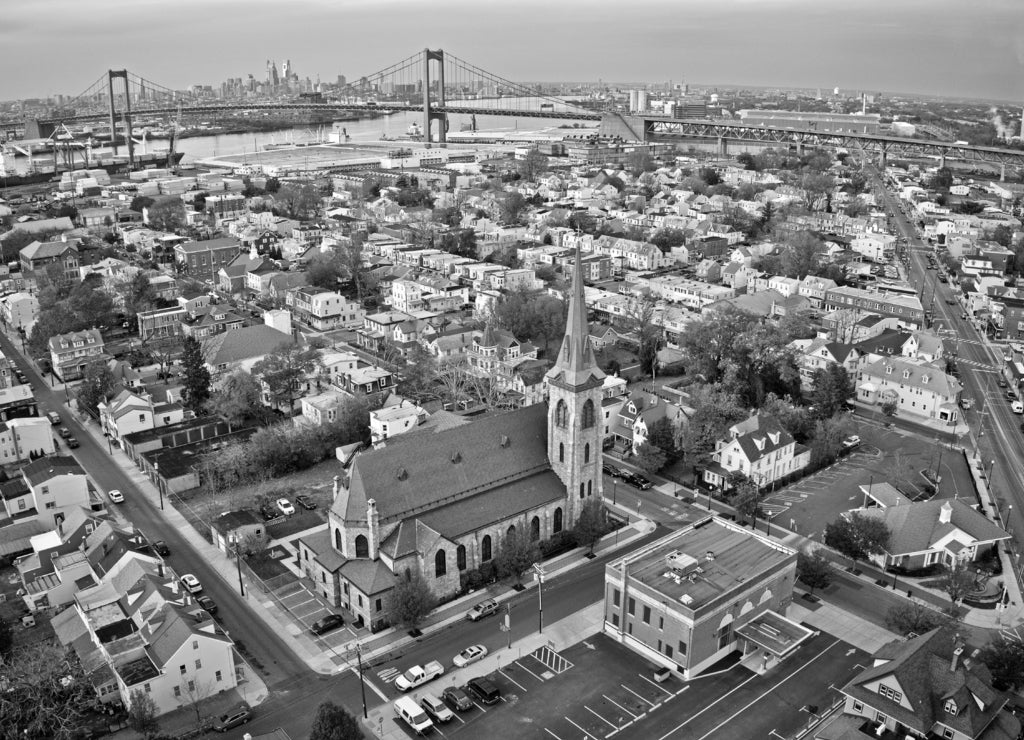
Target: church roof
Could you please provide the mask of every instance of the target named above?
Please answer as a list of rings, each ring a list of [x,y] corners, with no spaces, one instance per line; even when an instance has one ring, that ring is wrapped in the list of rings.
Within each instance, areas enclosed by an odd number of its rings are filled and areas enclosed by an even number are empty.
[[[428,513],[472,493],[482,492],[548,468],[546,444],[547,410],[545,404],[535,404],[527,407],[487,417],[462,426],[432,433],[414,433],[393,438],[384,448],[363,453],[353,462],[351,479],[347,490],[340,490],[331,509],[343,519],[365,519],[368,498],[375,500],[382,523]]]
[[[580,247],[578,242],[576,248],[574,275],[566,331],[555,365],[548,371],[547,376],[551,381],[575,388],[598,384],[605,376],[597,365],[591,342],[587,319]]]

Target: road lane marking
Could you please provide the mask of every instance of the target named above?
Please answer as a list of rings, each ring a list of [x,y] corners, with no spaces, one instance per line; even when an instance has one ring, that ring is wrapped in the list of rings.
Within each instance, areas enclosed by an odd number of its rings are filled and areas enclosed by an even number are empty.
[[[646,698],[631,689],[623,684],[620,684],[620,686],[631,693],[635,696],[643,701],[649,705],[653,707],[654,703],[650,701]]]

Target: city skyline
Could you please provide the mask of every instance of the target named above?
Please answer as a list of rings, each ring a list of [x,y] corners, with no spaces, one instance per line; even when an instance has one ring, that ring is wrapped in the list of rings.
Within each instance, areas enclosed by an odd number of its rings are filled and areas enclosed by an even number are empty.
[[[300,76],[332,81],[340,74],[352,79],[387,66],[425,47],[443,48],[501,76],[520,81],[640,81],[884,91],[1014,101],[1024,100],[1024,16],[1014,0],[988,0],[968,6],[951,0],[906,0],[893,8],[881,0],[865,0],[843,11],[808,0],[724,0],[709,7],[692,1],[638,0],[625,13],[621,6],[572,0],[555,6],[526,0],[499,9],[459,0],[444,0],[431,6],[409,0],[357,1],[339,5],[321,0],[299,0],[295,3],[181,0],[172,13],[158,0],[48,1],[9,9],[0,37],[11,59],[38,59],[38,63],[21,65],[3,87],[2,99],[79,94],[106,68],[127,68],[159,84],[181,90],[193,84],[215,85],[227,77],[263,76],[267,57],[278,63],[289,57]]]

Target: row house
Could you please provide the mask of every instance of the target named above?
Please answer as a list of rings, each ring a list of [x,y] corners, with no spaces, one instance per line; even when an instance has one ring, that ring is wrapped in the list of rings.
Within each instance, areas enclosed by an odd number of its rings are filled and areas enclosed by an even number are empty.
[[[736,297],[737,293],[736,289],[721,285],[712,285],[706,282],[686,278],[674,275],[667,275],[650,278],[642,278],[636,283],[640,287],[645,287],[649,289],[652,295],[683,306],[695,311],[699,311],[716,302]]]
[[[671,260],[666,257],[657,246],[647,242],[642,242],[605,235],[593,240],[593,252],[610,256],[625,269],[644,271],[654,270],[671,265]]]
[[[86,367],[93,361],[106,358],[104,339],[98,329],[90,329],[58,335],[50,338],[48,342],[52,370],[64,383],[82,378]]]
[[[29,541],[29,551],[15,558],[13,564],[21,584],[22,600],[26,608],[31,612],[53,607],[58,607],[73,602],[78,575],[70,572],[76,563],[63,560],[65,556],[85,551],[87,537],[101,526],[111,526],[101,515],[82,508],[69,510],[65,519],[57,523],[53,529],[33,535]]]
[[[925,321],[925,311],[919,298],[914,294],[879,292],[843,286],[825,290],[824,309],[829,310],[852,308],[896,318],[901,326],[912,329],[923,328]]]
[[[820,307],[824,302],[828,291],[836,287],[835,281],[830,279],[811,275],[807,275],[798,287],[798,295],[802,296],[808,299],[812,307],[816,309]]]
[[[26,417],[11,419],[7,421],[0,421],[0,464],[7,465],[30,460],[36,457],[55,454],[56,450],[52,427],[47,419]]]
[[[290,289],[285,295],[285,303],[292,311],[295,318],[308,324],[315,330],[324,331],[341,327],[354,328],[363,325],[365,313],[357,301],[350,300],[338,293],[311,286]]]
[[[93,501],[85,472],[74,458],[62,456],[40,458],[22,467],[18,476],[0,484],[0,495],[8,518],[19,521],[33,519],[46,529],[55,528],[68,517],[71,511],[77,509],[93,510]],[[102,509],[102,503],[97,501],[98,506]]]
[[[181,273],[200,280],[213,282],[217,281],[220,269],[229,264],[239,254],[241,247],[239,239],[231,237],[225,237],[210,240],[191,242],[176,245],[173,249],[175,263]]]
[[[416,318],[409,313],[393,310],[364,316],[362,327],[356,330],[358,346],[368,349],[373,352],[380,352],[393,335],[395,326]]]

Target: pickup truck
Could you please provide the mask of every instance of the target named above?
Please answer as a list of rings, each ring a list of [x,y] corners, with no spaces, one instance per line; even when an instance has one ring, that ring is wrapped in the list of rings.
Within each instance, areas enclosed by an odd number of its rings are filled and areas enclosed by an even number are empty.
[[[409,691],[430,681],[440,676],[444,673],[444,667],[439,661],[432,661],[423,666],[415,665],[396,678],[394,683],[397,689],[404,692]]]

